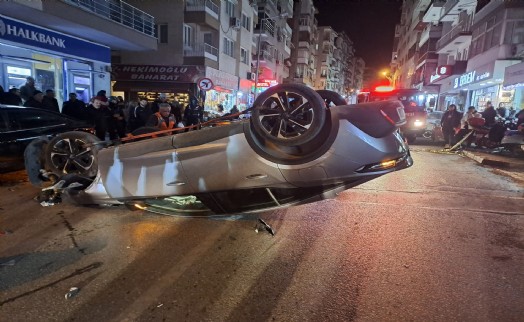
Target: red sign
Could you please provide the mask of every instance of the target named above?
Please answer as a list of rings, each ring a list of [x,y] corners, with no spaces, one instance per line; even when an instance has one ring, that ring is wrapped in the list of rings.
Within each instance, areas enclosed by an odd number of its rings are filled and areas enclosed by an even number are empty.
[[[438,66],[436,70],[436,75],[442,75],[440,76],[448,75],[446,76],[452,75],[452,65],[440,65],[442,66]]]
[[[196,83],[201,78],[205,76],[205,66],[194,66],[196,65],[180,66],[152,65],[134,65],[112,64],[111,80],[116,81],[143,81],[166,82],[189,83]]]

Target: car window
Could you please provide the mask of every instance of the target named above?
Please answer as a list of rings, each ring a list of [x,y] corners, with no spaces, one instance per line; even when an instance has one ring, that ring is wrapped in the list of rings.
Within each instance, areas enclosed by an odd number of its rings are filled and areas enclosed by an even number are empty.
[[[68,122],[58,114],[55,114],[44,110],[26,109],[18,109],[9,111],[9,123],[12,130],[20,130],[43,127],[64,124]]]

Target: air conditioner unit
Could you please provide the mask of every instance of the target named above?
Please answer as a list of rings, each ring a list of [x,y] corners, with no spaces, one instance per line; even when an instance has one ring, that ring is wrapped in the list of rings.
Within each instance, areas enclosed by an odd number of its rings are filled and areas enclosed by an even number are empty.
[[[230,19],[230,26],[237,29],[241,27],[241,22],[239,18],[233,17],[231,18]]]
[[[251,72],[247,72],[247,79],[250,80],[255,81],[256,75],[255,73]]]

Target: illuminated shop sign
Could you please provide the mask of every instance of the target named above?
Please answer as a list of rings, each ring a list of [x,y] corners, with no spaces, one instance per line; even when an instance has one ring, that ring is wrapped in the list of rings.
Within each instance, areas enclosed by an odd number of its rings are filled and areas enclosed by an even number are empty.
[[[452,72],[453,70],[451,65],[442,65],[437,67],[436,74],[440,76],[447,75],[452,75]]]
[[[476,71],[471,71],[458,77],[454,79],[454,84],[453,88],[457,88],[479,81],[489,78],[491,76],[490,72],[485,72],[481,74],[477,74]]]
[[[4,16],[0,16],[0,39],[13,42],[27,45],[58,52],[69,54],[80,57],[87,58],[103,62],[109,63],[111,55],[109,47],[104,46],[82,40],[78,38],[68,36],[64,34],[56,32],[20,21],[8,18]]]
[[[268,80],[264,80],[257,83],[257,87],[271,87],[276,85],[279,83],[275,80],[269,79]]]

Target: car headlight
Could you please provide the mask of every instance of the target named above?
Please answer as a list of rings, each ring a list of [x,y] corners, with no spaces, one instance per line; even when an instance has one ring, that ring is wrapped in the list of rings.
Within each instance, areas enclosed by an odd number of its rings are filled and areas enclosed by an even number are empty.
[[[424,121],[416,120],[414,122],[414,126],[419,127],[421,127],[425,125],[425,122]]]

